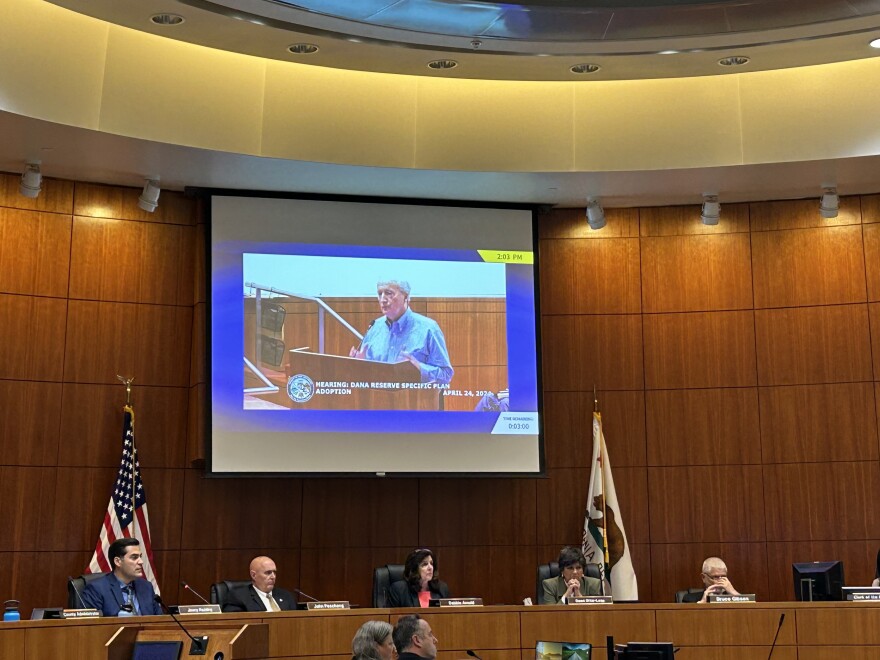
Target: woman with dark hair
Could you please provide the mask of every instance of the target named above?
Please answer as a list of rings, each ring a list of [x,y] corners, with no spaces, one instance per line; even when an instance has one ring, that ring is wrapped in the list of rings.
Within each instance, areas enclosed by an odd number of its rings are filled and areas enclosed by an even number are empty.
[[[392,638],[393,627],[385,621],[372,620],[364,623],[357,631],[352,641],[353,660],[392,660],[396,654]]]
[[[601,583],[599,579],[585,576],[584,573],[587,563],[580,548],[569,546],[561,550],[558,560],[560,572],[559,576],[550,578],[543,581],[543,588],[542,605],[566,604],[568,597],[578,597],[590,595],[599,595],[601,590]]]
[[[404,579],[391,584],[389,591],[389,607],[428,607],[430,599],[449,598],[448,586],[438,578],[437,565],[431,549],[416,549],[407,556],[404,566]]]

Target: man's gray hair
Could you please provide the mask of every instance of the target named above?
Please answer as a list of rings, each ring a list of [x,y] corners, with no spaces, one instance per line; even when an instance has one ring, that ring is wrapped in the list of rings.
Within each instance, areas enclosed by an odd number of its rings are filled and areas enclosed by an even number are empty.
[[[723,560],[718,557],[709,557],[704,560],[702,567],[702,573],[708,574],[711,569],[721,569],[727,571],[727,567]]]
[[[402,280],[390,279],[392,280],[385,280],[377,282],[377,288],[381,289],[390,286],[392,286],[402,291],[408,299],[410,297],[411,289],[409,282]]]

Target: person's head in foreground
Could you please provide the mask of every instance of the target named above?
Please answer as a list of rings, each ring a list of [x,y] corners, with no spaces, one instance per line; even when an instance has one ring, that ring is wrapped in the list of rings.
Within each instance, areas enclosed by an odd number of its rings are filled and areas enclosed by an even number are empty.
[[[405,615],[398,620],[394,628],[393,635],[394,644],[402,660],[407,660],[411,658],[425,658],[432,659],[436,658],[438,641],[434,635],[429,624],[418,615]]]
[[[356,633],[352,641],[353,660],[393,660],[396,654],[392,637],[393,628],[388,622],[372,620],[363,624]]]

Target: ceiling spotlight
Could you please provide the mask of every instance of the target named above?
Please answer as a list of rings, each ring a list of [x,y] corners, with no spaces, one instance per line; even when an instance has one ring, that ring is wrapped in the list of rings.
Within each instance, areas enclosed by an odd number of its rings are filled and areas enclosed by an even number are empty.
[[[880,38],[876,38],[869,42],[869,46],[875,48],[880,49]]]
[[[185,19],[181,15],[166,13],[154,14],[150,19],[154,24],[162,26],[174,26],[183,23]]]
[[[37,198],[41,190],[42,175],[40,170],[40,166],[39,162],[27,162],[23,173],[21,179],[19,190],[22,195],[28,198]]]
[[[820,206],[819,210],[821,217],[828,219],[834,218],[838,216],[839,202],[839,196],[836,187],[830,186],[823,186],[823,192],[820,201]]]
[[[701,220],[704,225],[716,225],[719,223],[721,206],[716,193],[703,193],[703,202],[701,212]]]
[[[601,205],[599,198],[595,197],[588,197],[587,199],[586,214],[589,226],[594,230],[598,230],[606,226],[606,221],[604,209]]]
[[[428,67],[435,70],[445,70],[454,68],[458,66],[458,62],[454,60],[444,59],[431,61],[427,65]]]
[[[319,48],[317,45],[306,43],[296,43],[298,44],[293,44],[288,47],[288,51],[294,54],[312,54],[318,52]]]
[[[143,210],[151,213],[155,211],[158,206],[158,201],[161,191],[159,185],[159,181],[154,179],[147,179],[142,193],[138,199],[138,206]]]
[[[722,66],[728,67],[741,66],[746,64],[750,62],[750,58],[746,56],[730,56],[718,60],[718,64]]]
[[[570,69],[571,72],[577,74],[590,74],[598,72],[601,68],[600,66],[595,64],[589,63],[584,63],[571,66]]]

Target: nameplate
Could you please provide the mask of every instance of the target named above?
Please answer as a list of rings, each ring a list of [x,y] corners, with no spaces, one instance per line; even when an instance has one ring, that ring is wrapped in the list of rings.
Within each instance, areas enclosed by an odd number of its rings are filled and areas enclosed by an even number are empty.
[[[179,605],[177,614],[181,615],[212,614],[222,614],[220,604],[212,604],[210,605]]]
[[[846,601],[856,602],[863,601],[880,601],[880,587],[843,587],[842,591]]]
[[[431,607],[458,607],[479,606],[483,606],[482,598],[442,598],[440,599],[433,599],[428,602]]]
[[[310,611],[315,610],[345,610],[350,609],[350,605],[349,601],[319,601],[315,602],[307,602],[306,609]]]
[[[61,617],[65,619],[90,618],[96,618],[101,616],[101,613],[96,609],[64,609],[61,614]]]
[[[756,599],[755,594],[741,594],[737,595],[725,594],[710,594],[707,599],[709,603],[729,604],[730,603],[755,603]]]
[[[598,605],[596,604],[604,605],[613,603],[613,596],[608,596],[595,595],[591,596],[568,597],[566,602],[570,605]]]

